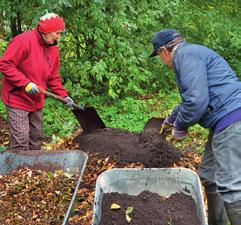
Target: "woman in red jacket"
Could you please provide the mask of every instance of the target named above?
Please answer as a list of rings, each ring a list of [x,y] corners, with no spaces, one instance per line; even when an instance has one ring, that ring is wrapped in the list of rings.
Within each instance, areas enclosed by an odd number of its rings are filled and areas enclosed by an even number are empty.
[[[70,106],[74,102],[68,95],[62,84],[58,71],[60,64],[60,60],[57,42],[65,26],[64,21],[56,14],[52,13],[48,13],[39,19],[38,25],[34,30],[23,33],[15,37],[9,44],[0,60],[0,71],[3,75],[2,82],[2,100],[6,106],[7,110],[8,122],[10,133],[10,150],[38,150],[41,148],[42,130],[42,109],[44,105],[44,94],[39,91],[38,87],[42,87],[43,89],[50,88],[52,92],[66,99]]]

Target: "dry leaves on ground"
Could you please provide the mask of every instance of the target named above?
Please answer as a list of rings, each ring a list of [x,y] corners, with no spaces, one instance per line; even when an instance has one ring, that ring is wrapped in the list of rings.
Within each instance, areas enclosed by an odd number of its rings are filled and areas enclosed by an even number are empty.
[[[0,176],[0,224],[30,224],[38,225],[55,224],[61,224],[73,194],[77,181],[78,176],[67,174],[62,170],[51,172],[47,172],[40,170],[33,170],[25,167],[14,170],[10,173]]]

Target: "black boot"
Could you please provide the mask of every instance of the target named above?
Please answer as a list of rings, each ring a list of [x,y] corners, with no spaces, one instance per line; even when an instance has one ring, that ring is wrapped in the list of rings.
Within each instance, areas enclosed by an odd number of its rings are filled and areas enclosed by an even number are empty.
[[[219,193],[215,192],[216,193],[206,193],[206,195],[208,203],[208,225],[227,225],[228,223],[228,218],[224,204],[224,203]],[[239,225],[241,225],[241,223],[240,223]],[[241,222],[241,219],[240,221]]]
[[[230,222],[231,225],[241,225],[241,201],[236,201],[238,202],[230,203],[225,203],[225,205],[227,212]]]

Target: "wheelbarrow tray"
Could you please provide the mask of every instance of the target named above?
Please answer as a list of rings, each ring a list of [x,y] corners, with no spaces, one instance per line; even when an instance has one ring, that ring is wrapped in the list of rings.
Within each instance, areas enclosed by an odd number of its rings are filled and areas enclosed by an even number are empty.
[[[19,152],[7,151],[0,154],[0,174],[3,175],[11,172],[16,169],[21,167],[26,166],[30,168],[39,169],[46,168],[46,170],[51,171],[62,169],[63,170],[74,174],[78,172],[79,176],[77,180],[76,186],[69,205],[67,211],[63,220],[62,225],[67,225],[69,217],[72,210],[77,193],[88,157],[87,154],[81,151],[67,150],[69,151],[34,151],[23,151]]]
[[[200,220],[200,225],[207,225],[207,220],[204,208],[204,203],[202,194],[200,181],[198,175],[190,170],[185,168],[173,168],[131,169],[123,168],[125,169],[114,169],[106,171],[99,175],[97,179],[93,212],[93,216],[92,225],[98,225],[101,220],[101,207],[103,195],[105,193],[110,193],[114,192],[121,193],[125,193],[131,195],[137,195],[145,190],[167,197],[177,192],[181,192],[192,197],[196,205],[198,216]]]

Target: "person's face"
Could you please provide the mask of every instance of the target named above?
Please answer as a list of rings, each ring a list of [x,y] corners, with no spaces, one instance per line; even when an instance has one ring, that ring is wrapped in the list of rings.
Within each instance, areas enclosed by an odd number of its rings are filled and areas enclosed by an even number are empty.
[[[56,40],[57,42],[58,38],[59,40],[62,32],[62,30],[58,31],[57,31],[43,34],[44,39],[47,45],[48,44],[54,44]]]
[[[171,57],[171,53],[164,47],[161,47],[157,52],[157,53],[159,56],[161,60],[164,64],[168,66],[169,69],[173,68],[172,67]]]

